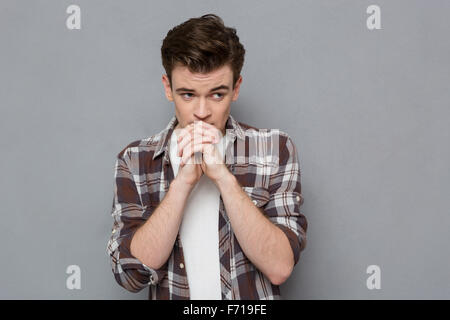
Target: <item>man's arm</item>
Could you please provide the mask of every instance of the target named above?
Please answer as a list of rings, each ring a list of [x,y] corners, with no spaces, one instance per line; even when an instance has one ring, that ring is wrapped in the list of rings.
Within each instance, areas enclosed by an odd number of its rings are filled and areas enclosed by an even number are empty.
[[[280,162],[277,172],[271,176],[269,188],[270,199],[264,212],[254,205],[248,196],[231,173],[225,175],[225,177],[216,183],[221,193],[233,230],[242,249],[246,255],[259,270],[268,277],[273,284],[279,285],[285,281],[290,275],[299,258],[300,252],[305,248],[307,223],[304,215],[300,213],[300,205],[304,202],[301,194],[300,173],[297,151],[291,139],[286,135],[282,135],[280,141]]]
[[[125,152],[121,152],[116,159],[113,204],[111,214],[114,220],[112,232],[107,247],[107,253],[109,254],[113,273],[118,284],[132,292],[137,292],[151,284],[157,284],[168,271],[162,267],[162,260],[167,260],[176,237],[179,221],[182,214],[180,207],[184,206],[187,191],[185,185],[179,186],[175,178],[171,184],[168,192],[158,207],[143,207],[130,168],[130,162],[135,161],[135,155]],[[156,244],[154,239],[158,239]]]
[[[132,254],[149,267],[155,269],[159,269],[167,260],[171,253],[182,220],[184,207],[190,192],[191,188],[185,184],[180,182],[175,178],[169,186],[169,190],[159,205],[144,225],[139,228],[134,235],[131,242],[131,250]]]
[[[278,285],[282,283],[288,278],[292,271],[294,263],[294,257],[289,242],[284,233],[269,220],[264,215],[253,203],[249,197],[239,184],[234,176],[230,173],[228,177],[217,184],[222,196],[226,210],[228,216],[234,233],[245,254],[249,259],[273,284]]]

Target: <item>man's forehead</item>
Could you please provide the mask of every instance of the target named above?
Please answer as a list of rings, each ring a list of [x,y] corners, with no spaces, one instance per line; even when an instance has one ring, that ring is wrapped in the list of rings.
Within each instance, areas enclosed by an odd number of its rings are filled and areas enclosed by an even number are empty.
[[[174,83],[176,87],[186,87],[194,85],[198,85],[207,87],[211,86],[212,87],[218,86],[222,84],[226,84],[232,80],[232,72],[229,66],[224,66],[210,72],[206,73],[191,72],[187,67],[183,66],[178,66],[172,70],[172,77],[175,83]]]

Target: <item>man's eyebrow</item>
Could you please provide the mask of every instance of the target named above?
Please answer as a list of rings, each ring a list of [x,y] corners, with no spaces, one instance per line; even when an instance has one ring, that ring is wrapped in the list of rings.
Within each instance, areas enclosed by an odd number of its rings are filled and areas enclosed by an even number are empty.
[[[178,88],[174,91],[179,92],[195,92],[195,90],[194,89],[190,89],[182,87],[183,88]],[[211,89],[210,92],[216,91],[222,89],[229,90],[229,87],[225,85],[221,85],[217,87]]]

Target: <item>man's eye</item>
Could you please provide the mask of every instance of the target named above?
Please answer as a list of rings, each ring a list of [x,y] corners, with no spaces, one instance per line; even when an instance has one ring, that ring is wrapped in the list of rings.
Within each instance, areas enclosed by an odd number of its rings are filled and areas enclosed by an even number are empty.
[[[219,99],[223,97],[223,94],[221,93],[215,93],[212,95],[220,95],[215,97]]]
[[[185,93],[181,95],[185,98],[191,98],[191,96],[185,96],[188,95],[192,95],[192,93]]]

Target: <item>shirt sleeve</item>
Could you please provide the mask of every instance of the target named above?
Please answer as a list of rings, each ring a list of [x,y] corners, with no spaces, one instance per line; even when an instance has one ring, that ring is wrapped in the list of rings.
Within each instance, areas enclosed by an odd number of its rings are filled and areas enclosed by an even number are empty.
[[[112,208],[111,214],[114,221],[111,235],[107,245],[107,252],[109,256],[113,273],[116,280],[119,285],[132,292],[138,292],[149,285],[156,285],[167,271],[166,264],[159,269],[153,269],[147,266],[131,254],[130,246],[132,237],[139,227],[145,223],[151,213],[149,208],[142,206],[133,176],[126,161],[127,157],[126,152],[121,152],[117,157],[115,167],[114,192]]]
[[[288,239],[294,255],[294,265],[296,265],[300,257],[300,253],[305,249],[307,241],[306,235],[308,223],[304,214],[299,210],[304,201],[301,190],[301,175],[297,149],[292,140],[287,134],[280,131],[279,140],[279,164],[276,170],[270,175],[269,192],[269,201],[265,207],[265,211],[269,219],[284,232]]]

